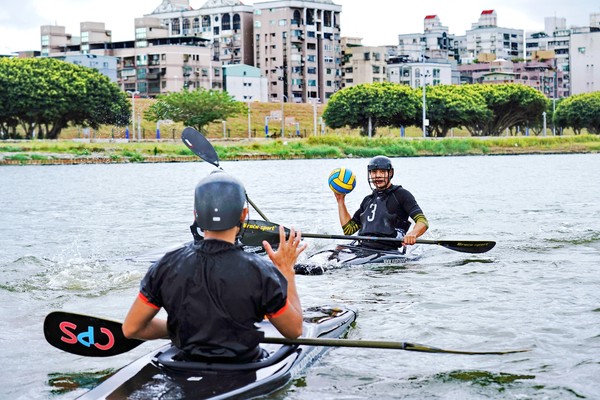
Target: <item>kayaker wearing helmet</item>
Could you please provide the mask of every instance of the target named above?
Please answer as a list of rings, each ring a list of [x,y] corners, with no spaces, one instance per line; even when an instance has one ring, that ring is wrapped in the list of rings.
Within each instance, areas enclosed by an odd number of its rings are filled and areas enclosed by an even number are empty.
[[[223,172],[216,172],[201,180],[195,188],[194,213],[197,224],[204,232],[204,239],[168,253],[150,267],[140,286],[140,291],[123,323],[123,333],[128,338],[151,339],[169,337],[180,350],[178,359],[187,360],[230,362],[244,362],[259,359],[264,356],[259,344],[264,335],[254,325],[265,317],[287,338],[296,338],[302,334],[302,310],[295,283],[294,265],[298,255],[307,247],[301,243],[301,234],[291,229],[290,237],[286,241],[284,230],[280,228],[280,242],[277,252],[267,242],[263,243],[271,262],[260,256],[246,252],[236,242],[248,213],[245,189],[240,182]],[[167,320],[154,317],[163,307],[168,315]]]
[[[373,192],[364,198],[358,210],[351,217],[346,207],[344,194],[334,193],[338,206],[339,219],[345,235],[351,235],[358,231],[359,235],[368,236],[403,237],[403,245],[414,245],[418,237],[424,234],[428,228],[428,222],[423,212],[412,194],[401,186],[392,184],[391,180],[395,174],[390,159],[384,156],[376,156],[369,161],[368,168],[368,181]],[[399,247],[385,242],[369,242],[363,241],[362,246],[381,248]],[[410,218],[414,223],[411,230]]]

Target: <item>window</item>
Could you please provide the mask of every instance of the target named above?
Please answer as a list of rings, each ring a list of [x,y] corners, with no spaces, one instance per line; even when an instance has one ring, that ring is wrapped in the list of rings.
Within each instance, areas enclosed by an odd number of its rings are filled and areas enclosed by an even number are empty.
[[[230,15],[228,14],[224,14],[223,13],[221,26],[223,31],[230,30],[231,28],[231,24]]]
[[[234,30],[238,30],[241,29],[241,19],[239,14],[234,14],[233,19],[233,28]]]
[[[307,83],[308,86],[316,86],[316,80],[308,80]]]
[[[307,57],[307,61],[310,62],[315,62],[316,60],[316,56],[314,55],[308,55]]]
[[[144,39],[147,37],[147,33],[146,28],[136,28],[135,31],[135,36],[136,40],[139,39]]]
[[[177,18],[171,20],[172,33],[175,34],[179,34],[180,32],[180,24],[179,19],[175,19]]]
[[[586,48],[584,47],[580,47],[579,46],[578,51],[581,54],[585,54],[586,52]]]

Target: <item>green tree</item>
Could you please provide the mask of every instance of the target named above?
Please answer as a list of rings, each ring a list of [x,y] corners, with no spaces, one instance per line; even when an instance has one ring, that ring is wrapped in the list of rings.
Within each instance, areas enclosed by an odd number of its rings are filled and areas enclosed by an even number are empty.
[[[328,126],[334,129],[347,126],[353,129],[360,129],[363,136],[368,135],[369,120],[374,136],[378,126],[391,126],[412,125],[416,123],[418,111],[421,103],[418,96],[414,90],[406,86],[388,82],[357,85],[340,90],[331,97],[323,114],[323,118]]]
[[[427,115],[429,120],[430,136],[445,137],[451,129],[480,123],[491,120],[492,112],[487,108],[484,98],[478,93],[472,89],[472,85],[439,85],[426,88],[426,97]]]
[[[580,134],[583,129],[587,129],[591,133],[596,134],[600,134],[600,92],[594,92],[584,94],[574,95],[562,100],[558,103],[554,117],[555,124],[562,128],[570,127],[574,130],[575,134]]]
[[[237,101],[226,92],[218,90],[208,90],[201,88],[191,91],[186,89],[182,91],[159,96],[158,101],[151,106],[145,111],[144,116],[147,120],[154,121],[168,119],[178,122],[182,122],[187,126],[191,126],[202,132],[207,124],[221,120],[226,120],[228,117],[235,116],[247,110],[247,106],[243,103]]]
[[[14,58],[0,60],[0,85],[3,95],[0,101],[0,124],[10,132],[17,123],[30,139],[36,129],[40,138],[57,139],[62,129],[71,124],[75,124],[97,128],[103,124],[125,125],[129,120],[130,108],[127,97],[117,86],[95,69],[79,66],[52,58],[34,58],[22,59]]]
[[[487,108],[492,112],[492,116],[489,120],[475,121],[464,126],[474,136],[486,135],[491,136],[499,136],[507,129],[519,126],[532,126],[539,125],[542,117],[542,113],[548,108],[549,100],[542,93],[535,89],[521,84],[475,84],[470,86],[473,91],[480,94],[483,98]]]

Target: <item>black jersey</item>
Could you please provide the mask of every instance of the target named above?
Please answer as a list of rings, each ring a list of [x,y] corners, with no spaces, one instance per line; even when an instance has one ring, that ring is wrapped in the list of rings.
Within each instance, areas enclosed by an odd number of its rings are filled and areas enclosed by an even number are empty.
[[[375,190],[369,195],[364,198],[359,208],[351,219],[360,226],[359,235],[368,236],[379,236],[394,237],[403,236],[409,229],[411,224],[409,217],[415,220],[420,217],[423,217],[423,212],[412,194],[401,186],[393,185],[382,191]],[[390,244],[388,247],[395,246]]]
[[[258,350],[258,345],[264,334],[254,326],[267,315],[275,314],[287,305],[287,280],[271,262],[254,254],[245,253],[240,246],[218,240],[204,240],[166,254],[163,258],[151,266],[141,283],[140,297],[157,308],[163,307],[169,313],[167,322],[170,340],[189,357],[221,359],[241,359]]]

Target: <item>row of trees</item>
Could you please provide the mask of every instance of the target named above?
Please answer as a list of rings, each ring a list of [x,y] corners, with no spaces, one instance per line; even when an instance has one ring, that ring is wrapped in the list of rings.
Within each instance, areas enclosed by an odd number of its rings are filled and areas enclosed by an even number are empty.
[[[473,136],[499,136],[508,130],[513,134],[518,130],[530,129],[536,134],[542,132],[545,114],[547,124],[554,124],[559,128],[572,128],[577,135],[584,129],[593,134],[600,134],[600,92],[576,95],[560,100],[554,104],[540,92],[530,87],[518,84],[475,84],[471,85],[443,85],[426,87],[426,117],[429,121],[428,136],[445,137],[452,128],[465,128]],[[323,116],[328,126],[335,129],[346,126],[361,130],[361,134],[367,135],[370,124],[372,136],[379,126],[422,126],[422,89],[412,89],[406,86],[390,83],[374,83],[359,85],[343,89],[330,98]]]
[[[128,96],[106,77],[95,70],[49,58],[25,59],[0,59],[0,137],[6,138],[17,137],[17,127],[21,127],[27,138],[32,138],[35,131],[38,138],[56,139],[62,129],[70,124],[96,128],[103,124],[122,126],[129,124],[130,108]],[[501,84],[493,85],[476,84],[472,85],[448,85],[430,86],[426,88],[426,116],[429,121],[428,134],[435,137],[445,137],[452,128],[465,128],[474,136],[498,136],[507,131],[533,129],[536,134],[542,129],[544,112],[547,121],[561,128],[571,127],[577,135],[584,129],[596,134],[600,134],[600,92],[574,96],[558,101],[555,114],[549,99],[533,88],[516,84]],[[407,86],[387,82],[358,85],[341,90],[331,97],[323,114],[324,120],[331,129],[346,127],[361,129],[361,135],[375,134],[377,127],[422,126],[422,89],[413,89]],[[198,89],[193,91],[186,90],[159,96],[156,102],[143,115],[149,121],[170,120],[192,126],[201,131],[210,123],[237,115],[247,110],[246,106],[223,91]]]
[[[97,129],[104,124],[123,126],[128,123],[130,116],[130,105],[126,94],[115,84],[95,69],[80,66],[50,58],[2,58],[0,62],[0,137],[9,138],[18,138],[17,127],[21,127],[27,138],[32,138],[35,134],[38,138],[57,139],[62,129],[70,124],[86,126]]]
[[[507,129],[514,129],[520,127],[536,127],[541,124],[542,114],[550,105],[549,100],[537,90],[523,85],[511,84],[485,85],[476,84],[472,85],[447,85],[431,86],[426,88],[426,116],[429,121],[428,135],[438,137],[445,137],[451,129],[462,127],[466,129],[474,136],[499,135]],[[390,83],[374,83],[354,86],[339,91],[330,99],[323,116],[328,126],[335,129],[346,125],[356,128],[360,128],[363,135],[367,135],[369,122],[373,135],[377,126],[422,126],[422,89],[413,89],[407,86]]]

